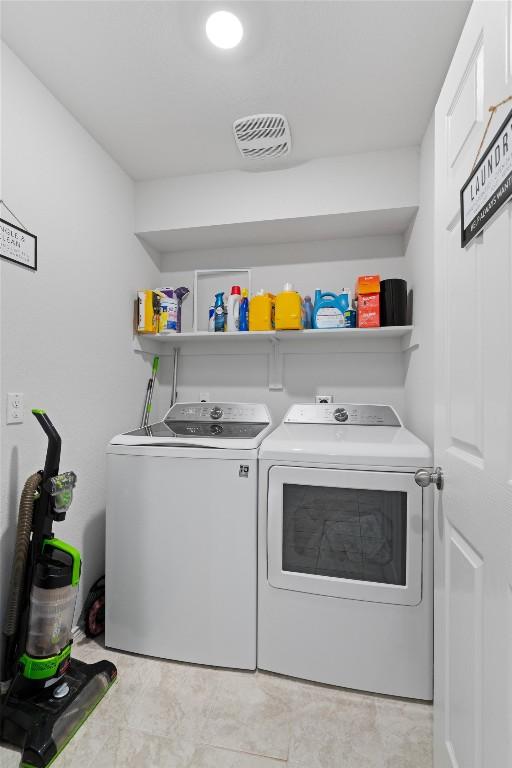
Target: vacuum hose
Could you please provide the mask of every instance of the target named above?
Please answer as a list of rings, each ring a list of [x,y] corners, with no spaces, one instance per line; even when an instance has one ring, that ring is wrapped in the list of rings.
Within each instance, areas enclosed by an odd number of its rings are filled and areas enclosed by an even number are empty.
[[[20,604],[23,593],[26,564],[32,526],[33,511],[36,494],[41,482],[41,474],[37,472],[30,476],[25,483],[20,500],[14,557],[12,567],[7,610],[3,630],[5,636],[10,637],[14,635],[17,630],[20,608]]]

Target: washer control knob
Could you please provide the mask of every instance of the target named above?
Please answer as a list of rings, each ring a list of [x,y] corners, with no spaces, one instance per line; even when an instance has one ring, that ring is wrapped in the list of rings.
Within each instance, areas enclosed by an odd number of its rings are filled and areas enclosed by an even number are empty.
[[[210,433],[213,435],[218,435],[223,433],[223,426],[220,424],[212,424],[210,427]]]
[[[334,418],[339,422],[346,422],[348,419],[348,414],[345,408],[338,408],[334,410]]]
[[[210,417],[215,420],[219,419],[223,416],[223,412],[221,408],[217,406],[216,406],[211,409],[210,413]]]

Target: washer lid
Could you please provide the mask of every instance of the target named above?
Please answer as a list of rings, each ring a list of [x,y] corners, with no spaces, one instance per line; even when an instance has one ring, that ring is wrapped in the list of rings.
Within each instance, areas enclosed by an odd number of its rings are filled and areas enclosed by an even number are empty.
[[[409,467],[414,469],[433,464],[430,448],[402,425],[395,411],[388,406],[371,406],[372,409],[386,409],[382,411],[365,411],[369,406],[350,404],[308,405],[292,406],[279,427],[262,442],[259,455],[261,459],[268,459],[316,464],[331,464],[385,467]],[[337,420],[333,415],[337,408],[344,408],[350,414],[370,414],[374,421],[363,420],[358,423]],[[381,425],[380,418],[397,426]],[[312,410],[323,409],[323,413],[314,414]],[[300,424],[298,418],[304,419]]]

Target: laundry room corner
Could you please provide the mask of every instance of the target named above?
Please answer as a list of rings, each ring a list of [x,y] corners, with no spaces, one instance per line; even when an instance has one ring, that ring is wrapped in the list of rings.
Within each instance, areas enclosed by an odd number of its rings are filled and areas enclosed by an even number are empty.
[[[2,411],[2,475],[0,531],[1,542],[0,567],[1,598],[0,611],[4,612],[9,562],[14,540],[18,502],[24,478],[40,467],[44,441],[30,411],[34,407],[45,408],[60,427],[65,453],[63,469],[72,469],[79,475],[75,514],[62,524],[63,535],[73,539],[84,556],[84,572],[79,605],[104,567],[105,479],[104,446],[113,433],[130,424],[137,425],[141,408],[140,395],[147,379],[147,362],[133,353],[129,329],[132,323],[134,293],[141,284],[156,282],[159,267],[133,235],[134,189],[130,178],[15,55],[6,44],[2,42],[2,199],[15,217],[38,236],[38,269],[35,273],[4,260],[1,264],[2,393],[23,392],[24,422],[5,426],[5,415]],[[3,206],[0,217],[17,223]]]
[[[435,191],[434,178],[434,115],[432,115],[420,147],[419,176],[419,209],[414,221],[404,235],[404,247],[410,278],[409,311],[414,318],[414,329],[408,342],[404,355],[405,418],[410,428],[432,448],[434,440],[434,387],[435,377],[432,363],[434,348],[434,322],[433,298],[435,293],[434,272],[434,195]]]
[[[0,0],[0,767],[18,768],[512,768],[512,110],[512,0]]]
[[[314,286],[339,285],[351,293],[360,274],[394,275],[409,281],[409,266],[403,234],[418,207],[420,155],[418,147],[407,147],[391,152],[371,152],[331,158],[329,163],[315,160],[278,171],[216,173],[136,183],[136,225],[141,239],[159,247],[161,255],[161,285],[195,285],[195,275],[208,271],[212,264],[229,278],[229,270],[249,269],[253,294],[267,291],[276,296],[293,275],[293,288],[302,295],[314,294]],[[388,402],[402,412],[405,406],[403,354],[399,338],[376,339],[374,343],[345,337],[342,345],[330,345],[325,338],[290,346],[286,333],[278,339],[282,360],[282,382],[270,387],[269,344],[252,337],[250,345],[213,347],[209,341],[180,344],[179,398],[193,401],[204,391],[213,400],[232,400],[236,391],[249,401],[266,402],[274,418],[280,420],[293,402],[305,402],[326,391],[337,401],[358,401],[363,393],[368,402]],[[195,295],[183,304],[183,331],[192,331],[196,313],[200,323],[208,310]],[[170,401],[169,362],[165,360],[155,403],[161,414]],[[204,189],[218,190],[214,208],[209,206]],[[245,215],[247,222],[235,223]]]

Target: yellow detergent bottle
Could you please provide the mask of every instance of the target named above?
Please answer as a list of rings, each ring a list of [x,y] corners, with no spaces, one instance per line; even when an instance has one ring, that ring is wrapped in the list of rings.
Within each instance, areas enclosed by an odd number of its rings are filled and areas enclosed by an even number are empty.
[[[249,310],[249,331],[267,331],[272,330],[273,326],[274,302],[274,296],[261,289],[258,293],[251,298]]]
[[[302,303],[301,296],[294,290],[291,283],[285,283],[283,291],[276,296],[275,303],[275,330],[299,330],[303,328],[302,309]]]

